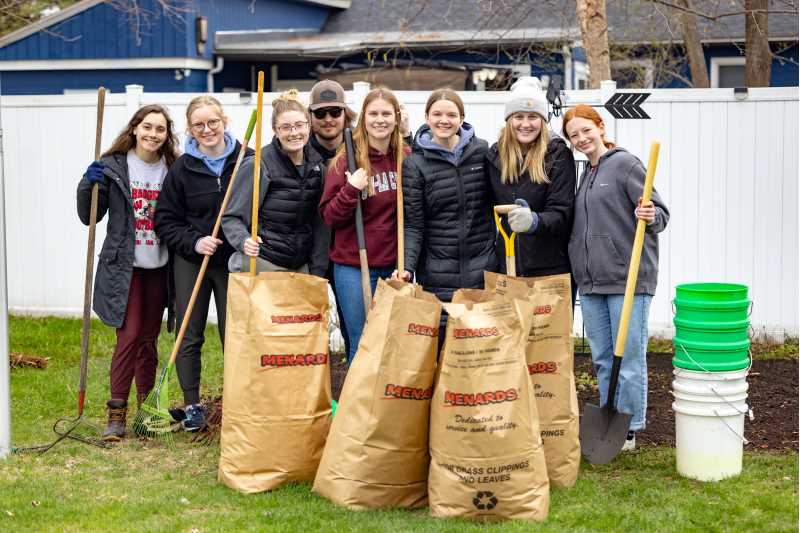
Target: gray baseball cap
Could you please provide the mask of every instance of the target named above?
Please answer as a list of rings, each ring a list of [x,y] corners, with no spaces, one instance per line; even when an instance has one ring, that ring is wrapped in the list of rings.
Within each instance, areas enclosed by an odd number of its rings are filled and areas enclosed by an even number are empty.
[[[334,107],[347,108],[345,101],[345,96],[343,87],[337,82],[332,80],[321,80],[312,87],[310,94],[310,102],[309,109],[313,111],[320,108],[327,107]]]

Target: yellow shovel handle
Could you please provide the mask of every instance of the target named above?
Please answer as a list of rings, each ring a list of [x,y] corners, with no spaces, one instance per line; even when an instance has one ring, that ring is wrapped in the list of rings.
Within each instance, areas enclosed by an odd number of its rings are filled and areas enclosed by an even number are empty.
[[[628,331],[628,327],[633,305],[641,255],[645,236],[646,222],[640,219],[637,224],[634,242],[632,251],[623,303],[614,355],[618,357],[623,357]],[[650,202],[658,157],[660,144],[655,142],[651,144],[650,155],[642,197],[642,204]]]
[[[511,276],[516,276],[515,253],[515,245],[516,233],[512,232],[510,237],[505,231],[502,225],[498,212],[508,213],[514,208],[519,207],[516,205],[511,206],[507,205],[499,205],[494,207],[493,211],[495,222],[499,232],[503,238],[505,246],[506,266],[507,274]]]

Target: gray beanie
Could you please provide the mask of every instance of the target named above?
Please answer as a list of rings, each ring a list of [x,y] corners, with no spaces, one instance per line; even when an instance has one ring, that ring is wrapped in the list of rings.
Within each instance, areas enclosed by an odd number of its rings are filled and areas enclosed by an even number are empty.
[[[542,90],[541,83],[538,77],[525,76],[520,78],[512,85],[510,99],[505,106],[505,119],[517,112],[534,112],[540,115],[546,123],[548,120],[548,104],[545,93]]]

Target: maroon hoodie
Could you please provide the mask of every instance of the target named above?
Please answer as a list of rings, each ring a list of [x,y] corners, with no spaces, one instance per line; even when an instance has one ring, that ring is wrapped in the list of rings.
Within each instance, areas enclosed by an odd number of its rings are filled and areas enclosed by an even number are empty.
[[[397,203],[396,164],[394,154],[384,154],[370,147],[369,154],[373,174],[370,178],[374,187],[375,193],[372,197],[367,196],[368,186],[361,192],[365,239],[369,267],[388,267],[396,265],[397,251]],[[335,236],[330,255],[331,260],[340,264],[358,267],[360,265],[355,225],[355,214],[359,191],[347,182],[345,174],[346,166],[346,157],[341,157],[327,172],[323,192],[320,203],[320,211],[323,221],[334,230]]]

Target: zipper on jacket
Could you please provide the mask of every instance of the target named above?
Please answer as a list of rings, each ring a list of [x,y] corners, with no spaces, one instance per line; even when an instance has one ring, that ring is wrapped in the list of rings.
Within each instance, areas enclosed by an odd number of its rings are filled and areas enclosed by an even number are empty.
[[[588,209],[588,195],[589,191],[592,187],[597,174],[597,168],[596,166],[593,173],[591,166],[589,172],[592,176],[584,194],[584,210],[586,223],[585,224],[584,244],[585,246],[585,269],[586,275],[591,284],[591,289],[593,289],[593,279],[589,268],[588,259],[589,254],[588,247],[588,231],[589,225],[588,216],[589,218]]]

